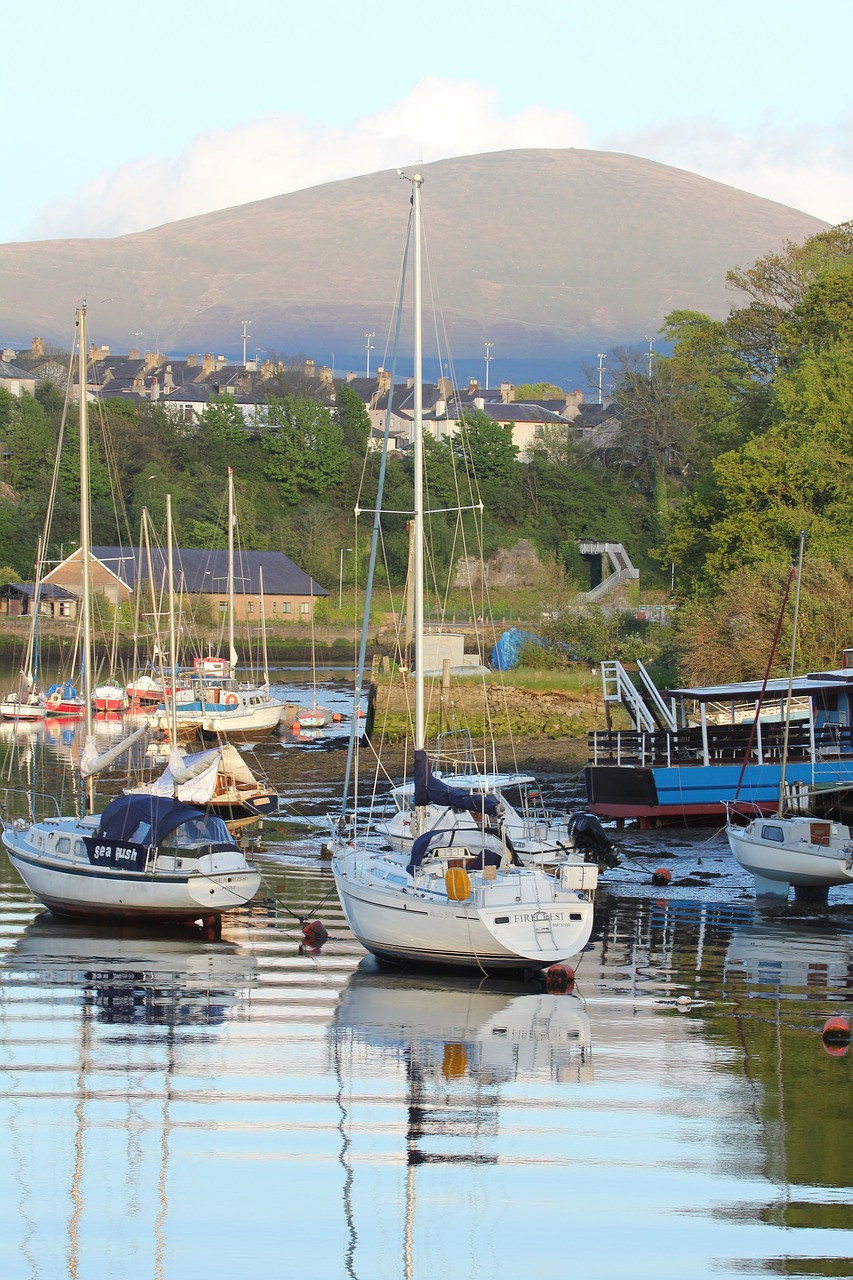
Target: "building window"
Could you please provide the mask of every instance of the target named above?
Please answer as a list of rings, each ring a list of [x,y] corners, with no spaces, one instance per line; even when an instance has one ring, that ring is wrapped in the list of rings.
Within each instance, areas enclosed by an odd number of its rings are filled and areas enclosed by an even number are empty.
[[[219,609],[220,613],[225,613],[227,610],[227,601],[221,600],[219,603]]]
[[[277,602],[273,600],[272,605],[272,612],[274,615],[277,611]]]
[[[246,610],[247,614],[252,614],[254,611],[254,602],[250,600],[246,602]]]
[[[303,601],[300,605],[300,613],[303,615],[307,615],[310,610],[309,602]]]
[[[282,604],[282,612],[288,615],[291,611],[291,605],[289,601],[283,601]]]
[[[59,613],[60,617],[70,617],[71,613],[71,604],[67,600],[59,603]]]

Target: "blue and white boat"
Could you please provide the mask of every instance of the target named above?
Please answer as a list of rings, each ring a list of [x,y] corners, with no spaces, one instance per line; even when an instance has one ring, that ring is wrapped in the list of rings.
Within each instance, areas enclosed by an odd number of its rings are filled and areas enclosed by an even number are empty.
[[[781,787],[790,686],[790,709],[785,776],[790,793],[853,783],[853,666],[772,680],[673,688],[660,692],[640,662],[636,683],[618,662],[601,664],[606,713],[613,703],[621,703],[632,718],[631,728],[598,730],[589,735],[589,757],[585,775],[589,811],[600,817],[652,826],[674,821],[725,821],[727,808],[736,802],[755,813],[775,813]]]

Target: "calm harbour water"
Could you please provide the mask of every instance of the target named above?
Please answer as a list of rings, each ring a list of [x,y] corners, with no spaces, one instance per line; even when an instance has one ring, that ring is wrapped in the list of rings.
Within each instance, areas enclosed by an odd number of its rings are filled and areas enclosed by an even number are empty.
[[[851,908],[819,918],[762,919],[718,832],[625,833],[622,849],[633,856],[604,882],[592,945],[579,963],[575,995],[553,995],[520,984],[396,975],[375,967],[348,933],[314,835],[273,830],[262,861],[268,885],[293,912],[323,918],[331,937],[317,954],[303,950],[297,921],[263,901],[225,926],[222,940],[63,924],[35,904],[4,857],[0,858],[0,1118],[0,1195],[4,1277],[127,1278],[306,1273],[371,1280],[589,1275],[599,1277],[853,1276],[851,1056],[827,1053],[819,1033],[828,1015],[849,1012],[853,993],[853,895],[843,890],[834,901]],[[305,813],[319,813],[340,789],[333,769],[314,769],[323,749],[271,742],[257,753],[301,780]],[[50,776],[60,757],[42,735],[7,735],[0,743],[4,768]],[[651,889],[648,870],[664,860],[674,874],[669,890]],[[569,803],[578,781],[552,778],[545,788]]]

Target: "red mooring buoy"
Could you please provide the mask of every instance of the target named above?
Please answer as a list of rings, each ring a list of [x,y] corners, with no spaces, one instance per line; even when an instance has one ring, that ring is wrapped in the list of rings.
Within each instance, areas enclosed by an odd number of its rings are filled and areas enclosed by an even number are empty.
[[[338,712],[334,712],[332,717],[333,723],[341,723],[343,719],[342,714]]]
[[[671,881],[671,872],[666,868],[657,868],[652,874],[651,880],[654,885],[668,885]]]
[[[842,1016],[833,1016],[826,1020],[822,1032],[823,1045],[827,1052],[835,1056],[843,1056],[848,1052],[851,1036],[849,1019]]]
[[[302,932],[305,943],[310,946],[317,947],[322,945],[328,938],[328,932],[320,920],[303,923]]]
[[[574,986],[575,973],[571,966],[556,964],[548,968],[546,972],[546,991],[553,993],[564,993]]]

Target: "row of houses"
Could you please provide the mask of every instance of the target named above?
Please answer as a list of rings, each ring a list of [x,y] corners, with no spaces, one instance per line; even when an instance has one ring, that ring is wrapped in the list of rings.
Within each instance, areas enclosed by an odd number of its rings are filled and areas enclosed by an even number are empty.
[[[234,581],[234,621],[311,622],[316,601],[330,593],[281,552],[240,551],[235,554]],[[139,591],[147,611],[152,579],[155,598],[163,598],[169,573],[164,552],[153,548],[150,554],[151,574],[149,579],[148,556],[137,548],[92,547],[91,584],[115,609],[132,600]],[[202,600],[215,616],[228,614],[228,552],[216,549],[181,549],[174,552],[175,586],[191,607]],[[82,589],[83,558],[79,548],[45,574],[39,591],[40,615],[51,619],[75,621]],[[32,616],[35,590],[33,583],[10,583],[0,588],[0,616]]]
[[[248,428],[263,428],[263,406],[268,395],[296,377],[300,385],[333,403],[337,387],[348,384],[364,403],[371,421],[373,447],[381,447],[390,403],[389,437],[392,449],[405,452],[412,446],[414,380],[392,386],[390,372],[380,367],[372,379],[351,374],[336,379],[328,366],[317,366],[309,358],[297,371],[270,360],[232,365],[221,355],[189,355],[184,360],[131,349],[126,356],[112,356],[106,347],[90,348],[87,377],[89,395],[161,404],[189,428],[212,399],[227,394],[242,413]],[[423,385],[424,423],[437,440],[447,440],[458,432],[462,415],[476,410],[509,429],[522,461],[529,457],[533,447],[553,432],[569,432],[569,437],[595,451],[607,450],[619,428],[613,403],[586,404],[579,389],[552,400],[516,400],[514,387],[506,381],[493,390],[481,388],[474,378],[465,389],[454,387],[449,379],[443,378]],[[64,384],[68,367],[46,354],[41,339],[35,339],[29,352],[2,351],[0,385],[18,396],[23,389],[32,392],[39,378],[49,377]]]

